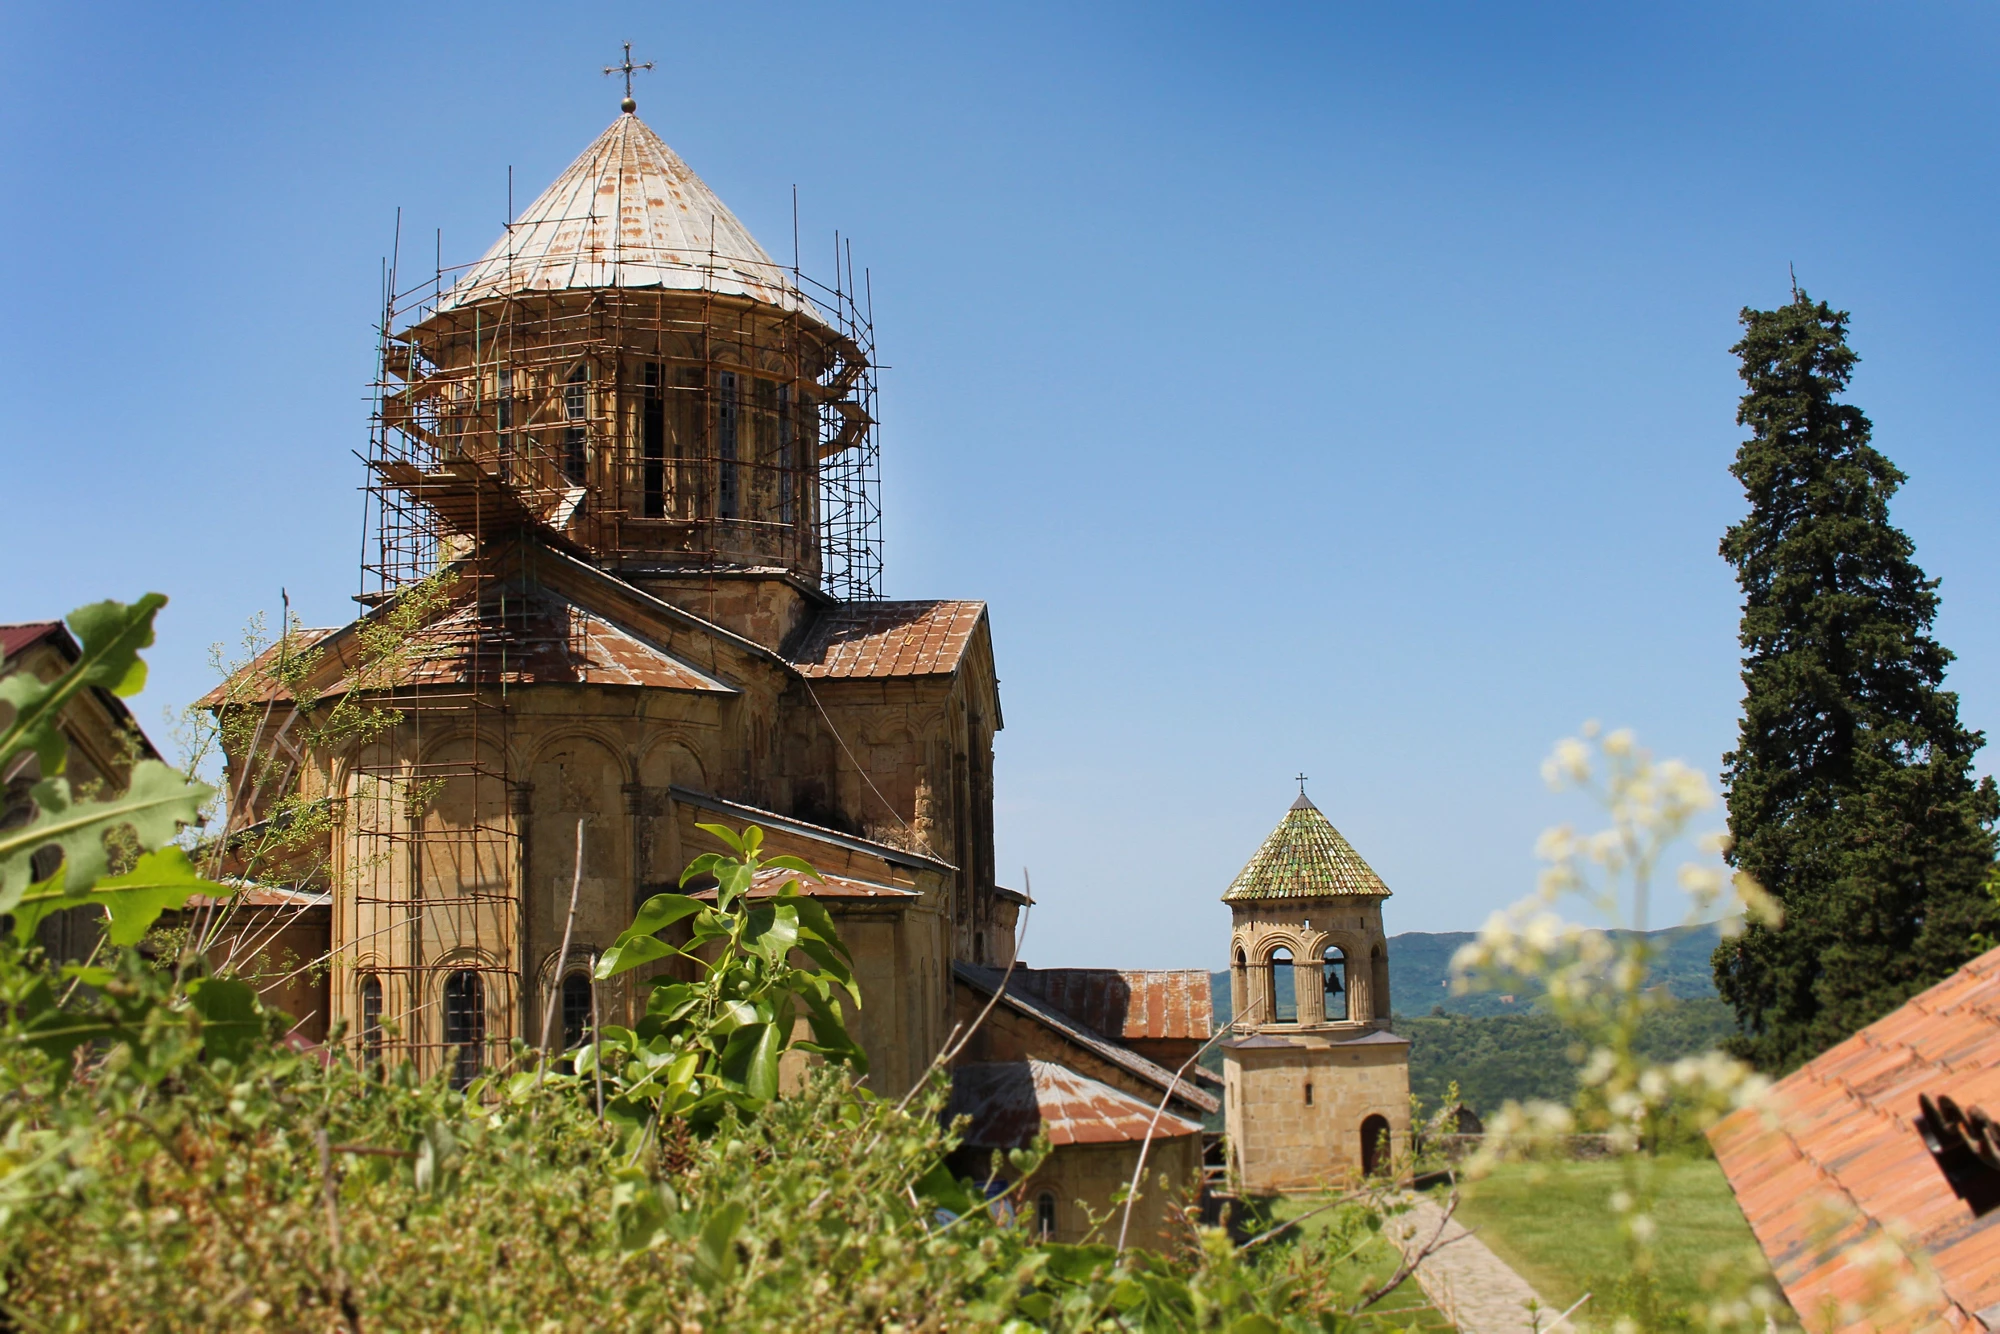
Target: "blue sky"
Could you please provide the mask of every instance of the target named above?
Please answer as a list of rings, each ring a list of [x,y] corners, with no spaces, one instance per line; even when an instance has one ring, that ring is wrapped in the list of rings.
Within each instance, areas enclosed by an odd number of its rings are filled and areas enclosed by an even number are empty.
[[[207,687],[207,650],[286,589],[309,623],[345,620],[357,584],[369,326],[397,206],[409,250],[473,259],[502,227],[509,165],[524,204],[614,116],[618,90],[596,71],[634,41],[641,113],[781,256],[798,185],[808,266],[839,227],[871,270],[882,353],[888,593],[989,599],[1003,688],[998,821],[1004,882],[1029,866],[1040,899],[1024,954],[1034,964],[1215,965],[1227,940],[1219,894],[1309,774],[1313,797],[1391,884],[1390,931],[1468,929],[1531,886],[1535,832],[1583,812],[1542,789],[1535,767],[1550,742],[1594,716],[1713,773],[1736,727],[1735,588],[1715,543],[1743,506],[1733,479],[1736,311],[1783,300],[1789,263],[1810,291],[1854,312],[1858,401],[1910,481],[1892,511],[1944,593],[1939,629],[1971,725],[2000,725],[2000,631],[1989,398],[1996,358],[1994,12],[1978,5],[1013,6],[7,6],[0,18],[0,248],[15,257],[0,344],[1,438],[15,576],[0,587],[0,620],[40,619],[98,597],[168,592],[145,722]]]

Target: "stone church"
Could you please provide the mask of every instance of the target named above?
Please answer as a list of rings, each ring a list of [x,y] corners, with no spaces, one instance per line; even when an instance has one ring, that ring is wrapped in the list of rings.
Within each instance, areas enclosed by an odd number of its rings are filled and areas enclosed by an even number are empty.
[[[1017,969],[1007,974],[1025,894],[996,883],[992,748],[1003,723],[990,621],[981,601],[884,601],[879,588],[872,323],[848,259],[830,285],[774,261],[701,179],[637,115],[629,96],[620,115],[469,267],[389,280],[368,454],[370,521],[360,619],[339,628],[294,631],[205,701],[229,721],[230,839],[253,839],[281,789],[330,811],[323,844],[241,898],[242,917],[320,911],[328,970],[300,1006],[301,1032],[467,1082],[561,1015],[552,1043],[574,1043],[595,1023],[631,1023],[637,995],[621,981],[593,984],[590,967],[647,896],[675,886],[687,861],[720,845],[698,825],[760,826],[768,851],[799,855],[825,874],[806,888],[829,908],[854,955],[864,1003],[853,1021],[877,1091],[898,1096],[923,1074],[956,1022],[992,1009],[958,1079],[975,1146],[1005,1147],[1046,1126],[1060,1149],[1028,1197],[1049,1236],[1081,1236],[1084,1198],[1101,1210],[1164,1099],[1151,1154],[1191,1196],[1202,1178],[1203,1120],[1220,1114],[1212,1075],[1174,1072],[1211,1035],[1207,974]],[[312,729],[344,697],[396,712],[396,725],[349,744]]]

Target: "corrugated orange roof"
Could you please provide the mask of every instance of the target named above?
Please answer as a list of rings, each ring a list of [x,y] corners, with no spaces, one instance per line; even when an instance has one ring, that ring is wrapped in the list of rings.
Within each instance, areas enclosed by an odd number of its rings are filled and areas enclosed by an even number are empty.
[[[1793,1308],[1815,1329],[1828,1307],[1839,1309],[1839,1327],[1899,1331],[2000,1329],[2000,1210],[1978,1220],[1950,1187],[1918,1134],[1919,1093],[2000,1111],[2000,951],[1995,949],[1776,1084],[1769,1108],[1739,1110],[1709,1132],[1719,1161]],[[1944,1291],[1945,1308],[1926,1312],[1896,1311],[1892,1271],[1869,1257],[1884,1229],[1926,1257]]]
[[[1204,970],[1033,969],[1016,967],[1011,984],[1025,989],[1104,1036],[1126,1039],[1206,1039],[1212,1035],[1211,978]]]
[[[1046,1128],[1050,1145],[1122,1143],[1144,1140],[1150,1131],[1155,1141],[1202,1133],[1200,1124],[1160,1111],[1110,1086],[1050,1062],[1026,1061],[965,1064],[952,1070],[952,1090],[946,1117],[970,1117],[963,1143],[980,1148],[1014,1148],[1032,1143],[1038,1131]]]
[[[952,674],[959,664],[986,610],[981,601],[944,600],[940,601],[882,601],[845,603],[826,612],[815,622],[790,660],[803,675],[815,678],[866,678]]]

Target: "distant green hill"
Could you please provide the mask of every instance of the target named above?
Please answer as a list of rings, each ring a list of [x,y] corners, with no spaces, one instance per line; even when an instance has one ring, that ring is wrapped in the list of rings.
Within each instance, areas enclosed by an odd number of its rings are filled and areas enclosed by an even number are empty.
[[[1430,1107],[1438,1106],[1451,1080],[1459,1082],[1461,1099],[1483,1113],[1510,1099],[1541,1098],[1567,1103],[1574,1095],[1578,1065],[1568,1037],[1554,1018],[1538,1009],[1539,992],[1522,991],[1509,1002],[1490,992],[1453,996],[1449,987],[1450,959],[1475,933],[1409,933],[1389,938],[1392,1000],[1397,1031],[1411,1040],[1411,1087]],[[1645,1056],[1667,1060],[1708,1050],[1736,1031],[1735,1015],[1716,993],[1708,960],[1720,936],[1714,925],[1650,932],[1657,950],[1651,979],[1682,1002],[1649,1020],[1638,1044]],[[1218,1027],[1232,1018],[1228,972],[1212,972],[1212,1002]],[[1220,1050],[1212,1047],[1202,1063],[1220,1071]]]

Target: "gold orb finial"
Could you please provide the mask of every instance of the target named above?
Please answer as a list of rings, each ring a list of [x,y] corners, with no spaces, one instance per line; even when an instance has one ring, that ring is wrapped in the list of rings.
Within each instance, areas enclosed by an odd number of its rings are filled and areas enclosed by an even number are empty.
[[[620,104],[621,111],[626,114],[633,114],[636,109],[636,103],[632,96],[631,82],[633,73],[639,70],[650,70],[654,67],[651,61],[635,64],[631,59],[631,42],[624,42],[624,59],[620,65],[604,67],[603,71],[606,76],[622,73],[624,77],[625,95]]]

